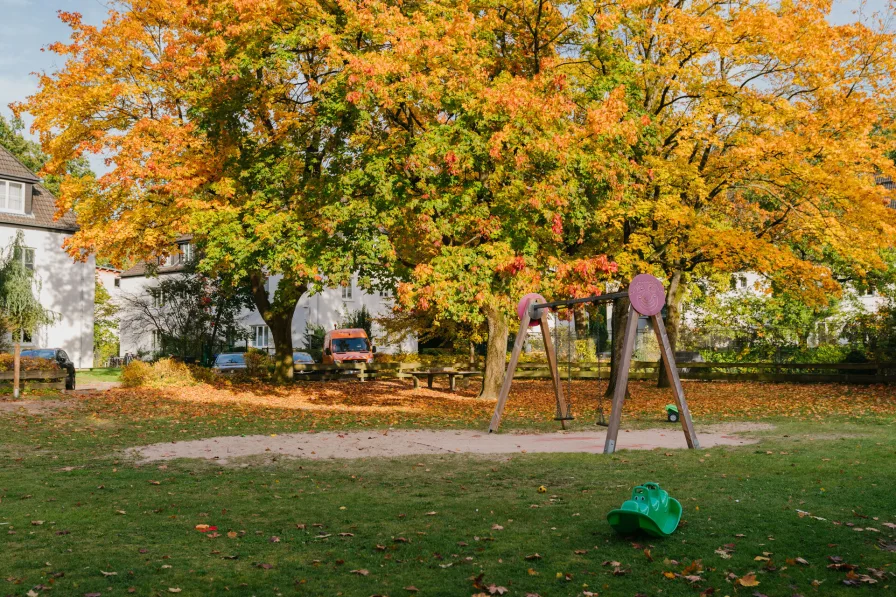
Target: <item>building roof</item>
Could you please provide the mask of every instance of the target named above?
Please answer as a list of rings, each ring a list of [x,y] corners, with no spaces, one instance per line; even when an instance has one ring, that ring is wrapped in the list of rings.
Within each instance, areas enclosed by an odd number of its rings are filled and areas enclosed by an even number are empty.
[[[160,266],[157,262],[150,266],[146,261],[142,261],[120,274],[121,278],[144,276],[151,275],[159,275],[182,272],[185,268],[185,265],[181,263],[170,266]]]
[[[122,272],[119,277],[123,278],[153,275],[160,275],[180,272],[185,269],[186,264],[179,260],[177,264],[169,266],[162,266],[164,259],[160,258],[152,261],[152,265],[145,261],[140,261],[132,267]],[[177,237],[175,241],[178,245],[190,242],[194,236],[188,234],[184,234]]]
[[[896,183],[889,177],[884,176],[880,175],[875,175],[875,183],[883,187],[888,190],[896,190]]]
[[[6,179],[33,184],[32,203],[32,213],[22,214],[0,212],[0,224],[4,224],[68,232],[74,232],[78,229],[75,216],[72,212],[67,212],[60,218],[56,218],[57,209],[56,205],[57,201],[50,191],[41,185],[38,178],[7,150],[0,145],[0,179]]]
[[[39,178],[32,172],[10,152],[0,145],[0,178],[12,179],[18,181],[33,183],[39,182]]]

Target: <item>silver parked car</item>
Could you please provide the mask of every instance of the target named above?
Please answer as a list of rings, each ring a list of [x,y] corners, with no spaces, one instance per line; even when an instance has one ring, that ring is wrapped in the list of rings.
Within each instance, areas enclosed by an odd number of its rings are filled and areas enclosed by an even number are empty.
[[[221,353],[216,358],[212,369],[217,373],[224,374],[247,369],[246,365],[244,353]]]

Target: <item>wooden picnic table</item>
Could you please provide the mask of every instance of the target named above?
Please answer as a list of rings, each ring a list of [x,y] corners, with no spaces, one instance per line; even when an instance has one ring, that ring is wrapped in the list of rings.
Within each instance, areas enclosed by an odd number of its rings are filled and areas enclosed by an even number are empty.
[[[419,370],[408,372],[413,376],[414,384],[414,389],[419,388],[420,379],[424,377],[427,379],[427,388],[432,389],[435,376],[447,376],[449,383],[449,387],[451,391],[456,391],[456,380],[458,377],[463,378],[474,376],[482,376],[482,372],[474,370],[462,371],[454,369],[432,369],[428,370]]]

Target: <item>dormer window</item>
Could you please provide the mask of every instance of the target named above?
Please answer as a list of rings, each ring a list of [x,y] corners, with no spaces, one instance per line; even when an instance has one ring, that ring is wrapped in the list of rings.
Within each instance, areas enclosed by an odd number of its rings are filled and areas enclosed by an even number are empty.
[[[24,213],[25,201],[25,183],[0,180],[0,210],[19,213]]]
[[[181,259],[181,263],[188,264],[193,261],[194,255],[193,245],[190,243],[181,243],[179,246],[180,250]]]

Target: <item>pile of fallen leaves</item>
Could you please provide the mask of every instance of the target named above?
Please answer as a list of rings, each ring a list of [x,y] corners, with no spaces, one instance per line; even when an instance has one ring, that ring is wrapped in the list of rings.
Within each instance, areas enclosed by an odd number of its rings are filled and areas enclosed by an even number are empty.
[[[387,381],[365,382],[305,382],[287,386],[258,383],[157,388],[122,388],[80,396],[85,406],[97,412],[140,418],[211,418],[252,415],[272,419],[308,420],[313,427],[315,420],[327,420],[330,424],[415,425],[440,427],[479,426],[487,422],[494,408],[494,401],[476,399],[476,386],[453,393],[441,388],[414,390],[409,383]],[[693,418],[698,421],[750,420],[781,416],[804,420],[820,419],[828,416],[857,417],[891,416],[896,414],[896,387],[874,386],[774,384],[754,382],[689,382],[684,385]],[[545,422],[555,418],[555,401],[550,382],[527,380],[514,383],[505,414],[505,423]],[[631,395],[624,405],[624,418],[658,421],[664,417],[664,407],[673,400],[671,393],[648,382],[635,382],[630,385]],[[587,381],[573,381],[570,390],[573,412],[579,420],[594,420],[601,403],[606,415],[610,413],[610,399],[600,400],[606,384]]]

